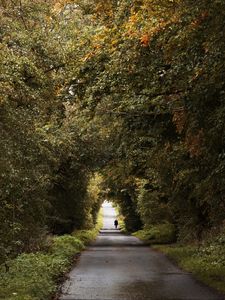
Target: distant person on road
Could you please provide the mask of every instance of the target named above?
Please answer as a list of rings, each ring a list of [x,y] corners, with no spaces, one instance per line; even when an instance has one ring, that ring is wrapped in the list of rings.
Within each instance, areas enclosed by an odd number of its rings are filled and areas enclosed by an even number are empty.
[[[114,223],[115,228],[117,229],[118,225],[118,220],[115,220]]]

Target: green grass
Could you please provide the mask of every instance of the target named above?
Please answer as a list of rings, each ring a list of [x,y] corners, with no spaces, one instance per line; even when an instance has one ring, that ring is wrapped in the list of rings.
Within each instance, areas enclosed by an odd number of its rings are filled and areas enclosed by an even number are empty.
[[[173,225],[168,223],[165,223],[135,232],[133,235],[139,238],[147,243],[152,245],[152,248],[160,251],[166,254],[170,259],[176,263],[183,269],[194,274],[196,278],[208,285],[216,289],[220,292],[225,293],[225,238],[224,234],[219,235],[199,245],[186,245],[172,244],[175,240],[175,229]],[[164,244],[171,244],[169,245],[162,245]]]
[[[68,270],[73,260],[74,256],[84,248],[84,244],[75,237],[68,235],[53,238],[52,243],[47,253],[40,253],[21,254],[15,259],[8,262],[9,266],[9,272],[4,272],[3,266],[1,267],[0,288],[0,299],[11,300],[44,300],[49,299],[49,296],[55,293],[57,289],[57,282],[60,276]]]
[[[183,269],[194,274],[196,278],[208,285],[214,288],[223,293],[225,293],[225,249],[224,245],[214,244],[209,245],[195,246],[185,246],[173,245],[167,246],[161,245],[153,246],[153,248],[159,250],[164,253],[170,258],[174,261]]]
[[[174,242],[176,238],[175,231],[175,226],[172,224],[168,223],[165,223],[157,225],[152,225],[151,227],[141,230],[138,231],[132,234],[133,235],[138,238],[144,241],[148,244],[166,244]]]
[[[74,232],[72,235],[67,235],[55,237],[52,240],[49,247],[46,251],[36,253],[22,254],[15,259],[8,262],[9,270],[7,273],[4,266],[0,266],[0,299],[9,300],[49,300],[57,291],[59,281],[66,272],[70,269],[76,255],[85,248],[86,245],[97,236],[98,232],[102,225],[101,216],[99,216],[98,224],[93,230],[83,230]]]

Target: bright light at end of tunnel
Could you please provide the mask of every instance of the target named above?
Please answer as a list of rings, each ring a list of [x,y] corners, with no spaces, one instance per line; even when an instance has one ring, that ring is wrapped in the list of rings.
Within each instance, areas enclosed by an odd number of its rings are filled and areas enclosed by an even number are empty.
[[[112,203],[107,200],[105,200],[102,205],[102,207],[112,207]]]

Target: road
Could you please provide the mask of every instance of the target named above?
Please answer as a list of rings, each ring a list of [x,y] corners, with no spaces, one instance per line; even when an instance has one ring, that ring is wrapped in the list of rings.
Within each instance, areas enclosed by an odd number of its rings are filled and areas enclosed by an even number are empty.
[[[147,299],[152,300],[220,300],[224,299],[209,288],[199,283],[188,273],[182,271],[171,263],[164,255],[152,250],[135,237],[124,235],[118,230],[113,230],[113,222],[116,215],[114,210],[110,204],[104,204],[103,210],[104,218],[104,223],[103,228],[96,240],[87,250],[82,253],[78,263],[70,273],[68,279],[63,286],[61,300],[88,300],[92,299],[97,300],[143,300]]]

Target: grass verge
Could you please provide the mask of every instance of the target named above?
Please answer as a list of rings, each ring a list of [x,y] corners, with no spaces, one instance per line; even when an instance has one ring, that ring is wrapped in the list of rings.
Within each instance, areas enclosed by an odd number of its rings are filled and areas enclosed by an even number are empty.
[[[0,299],[9,300],[45,300],[50,299],[56,293],[59,281],[59,280],[70,268],[74,261],[74,257],[85,248],[86,245],[97,236],[98,232],[102,225],[101,217],[99,217],[97,226],[91,230],[83,230],[77,231],[70,235],[59,236],[53,238],[47,251],[43,252],[24,254],[19,255],[17,258],[8,262],[9,270],[7,273],[4,266],[0,266]]]
[[[186,271],[193,273],[196,278],[209,286],[214,288],[224,294],[225,292],[225,238],[224,233],[221,234],[209,239],[200,245],[186,245],[172,244],[175,240],[175,227],[169,223],[164,223],[147,228],[133,233],[133,235],[139,238],[148,244],[152,245],[151,247],[164,253],[181,268]]]
[[[225,292],[225,249],[224,245],[214,243],[209,245],[195,246],[169,245],[155,245],[151,247],[154,249],[159,250],[164,253],[175,262],[183,269],[194,274],[196,278],[208,285],[214,288],[220,292],[224,294]]]

